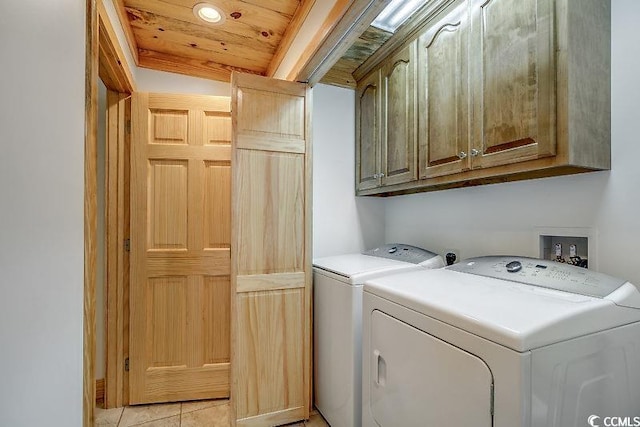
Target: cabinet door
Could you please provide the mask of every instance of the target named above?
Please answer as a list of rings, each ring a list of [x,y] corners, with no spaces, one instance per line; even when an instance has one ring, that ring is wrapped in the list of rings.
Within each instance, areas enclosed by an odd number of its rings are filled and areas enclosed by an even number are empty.
[[[382,179],[382,185],[390,185],[408,182],[417,179],[416,168],[415,114],[415,85],[416,43],[414,42],[404,49],[389,58],[382,68],[382,106],[381,110],[382,122],[382,146],[381,161],[383,174]]]
[[[472,67],[471,82],[473,89],[474,111],[472,148],[477,155],[472,159],[472,168],[488,167],[535,159],[555,155],[555,88],[554,31],[553,0],[472,0],[472,18],[471,49]]]
[[[418,129],[420,178],[431,178],[460,172],[469,168],[469,159],[468,155],[470,138],[469,129],[470,107],[468,83],[468,40],[469,22],[468,11],[465,3],[460,3],[421,36],[418,41]]]
[[[380,96],[380,70],[374,72],[360,82],[356,92],[356,180],[357,190],[363,190],[375,188],[380,185]]]
[[[232,77],[232,209],[231,256],[231,357],[232,369],[231,396],[232,402],[231,425],[242,427],[282,425],[309,418],[311,383],[311,191],[311,90],[304,84],[233,72]]]

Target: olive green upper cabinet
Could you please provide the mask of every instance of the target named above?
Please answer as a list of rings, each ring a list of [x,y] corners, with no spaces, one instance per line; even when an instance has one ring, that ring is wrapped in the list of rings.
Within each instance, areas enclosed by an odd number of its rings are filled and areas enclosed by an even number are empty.
[[[417,179],[417,150],[415,126],[415,89],[416,43],[414,42],[386,60],[381,68],[382,90],[381,116],[383,120],[382,131],[382,138],[381,177],[383,185],[393,185],[412,181]]]
[[[356,190],[361,191],[378,187],[381,181],[380,172],[380,154],[381,150],[380,125],[381,119],[380,96],[380,73],[378,69],[359,83],[356,92]]]
[[[421,179],[430,178],[461,172],[470,168],[469,145],[469,124],[470,104],[467,63],[469,31],[469,16],[466,2],[457,2],[432,24],[418,39],[418,111],[419,169]]]
[[[471,148],[472,168],[484,168],[556,155],[555,100],[555,86],[556,66],[554,46],[555,35],[554,24],[554,8],[552,0],[471,0],[471,46],[470,67],[473,96],[473,126]]]

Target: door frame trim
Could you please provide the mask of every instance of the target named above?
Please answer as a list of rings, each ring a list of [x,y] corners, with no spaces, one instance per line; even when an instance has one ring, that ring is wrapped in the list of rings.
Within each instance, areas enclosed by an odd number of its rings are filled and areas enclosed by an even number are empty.
[[[85,125],[84,148],[84,272],[83,299],[83,361],[82,422],[84,427],[92,427],[94,423],[94,410],[96,398],[95,382],[96,336],[96,279],[97,245],[96,241],[97,229],[97,161],[96,157],[97,147],[97,81],[100,69],[100,60],[107,61],[102,64],[107,70],[108,75],[129,86],[133,90],[134,86],[126,60],[115,46],[120,46],[114,33],[109,31],[110,22],[105,9],[101,7],[102,17],[98,14],[100,0],[85,0],[85,36],[86,40],[85,61]],[[101,21],[103,25],[103,39],[99,40],[99,29]]]
[[[104,296],[105,310],[104,323],[105,329],[104,340],[105,362],[105,408],[122,407],[129,403],[128,388],[128,373],[125,368],[125,361],[128,356],[129,346],[129,312],[127,308],[129,304],[129,259],[125,241],[129,238],[130,228],[129,213],[130,159],[130,136],[127,123],[130,123],[131,107],[130,95],[109,90],[107,92],[107,113],[105,161],[105,265]]]
[[[83,427],[93,427],[95,400],[95,355],[96,333],[96,315],[95,310],[97,245],[95,240],[97,232],[97,161],[96,157],[97,149],[97,85],[99,61],[98,54],[98,33],[96,0],[86,0],[85,104],[84,176],[84,287],[83,312]]]

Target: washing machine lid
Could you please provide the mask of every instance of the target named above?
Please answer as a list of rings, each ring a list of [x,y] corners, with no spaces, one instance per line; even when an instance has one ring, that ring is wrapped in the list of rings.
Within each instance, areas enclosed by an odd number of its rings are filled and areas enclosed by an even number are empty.
[[[405,244],[391,243],[368,250],[360,254],[350,254],[333,256],[314,259],[313,264],[316,270],[320,272],[327,272],[333,277],[350,284],[362,284],[366,280],[395,272],[423,268],[428,269],[444,267],[444,261],[440,255],[421,248]]]
[[[378,278],[365,283],[364,292],[376,295],[484,338],[521,352],[634,322],[640,321],[640,294],[635,286],[622,280],[607,282],[609,293],[602,296],[587,295],[566,290],[575,286],[579,276],[588,281],[595,278],[587,273],[589,279],[580,272],[564,268],[560,270],[561,274],[550,265],[540,269],[541,261],[517,257],[487,257],[464,261],[454,267],[430,271],[422,270]],[[507,269],[507,264],[519,260],[521,268],[505,277],[517,277],[518,281],[478,274],[486,270]],[[559,283],[546,277],[544,273],[568,282],[565,290],[529,283]],[[501,276],[503,272],[499,271],[493,276]]]
[[[419,265],[395,260],[360,254],[347,254],[314,259],[313,264],[316,271],[321,273],[325,272],[332,273],[331,277],[337,276],[338,279],[351,284],[362,284],[366,280],[371,279],[395,272],[413,270],[422,268]]]

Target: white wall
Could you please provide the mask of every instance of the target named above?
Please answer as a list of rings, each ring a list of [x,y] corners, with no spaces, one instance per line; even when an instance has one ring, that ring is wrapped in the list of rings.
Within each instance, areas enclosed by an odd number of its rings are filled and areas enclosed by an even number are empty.
[[[377,198],[355,198],[354,179],[353,173],[355,161],[355,132],[354,91],[320,84],[313,89],[313,253],[314,258],[331,255],[361,251],[384,243],[384,200]]]
[[[635,260],[640,242],[640,170],[637,165],[640,154],[637,127],[640,121],[640,82],[637,77],[640,73],[640,58],[636,53],[640,44],[640,3],[635,0],[613,0],[612,5],[612,170],[567,177],[561,177],[394,197],[386,201],[386,240],[404,241],[440,251],[451,248],[460,249],[462,257],[499,253],[509,253],[536,256],[534,230],[535,226],[574,227],[594,227],[598,234],[597,258],[599,271],[620,276],[640,284],[640,271]]]
[[[231,96],[231,91],[229,83],[171,73],[136,67],[136,90],[140,92],[172,93],[185,94],[194,94],[220,96]]]
[[[0,68],[0,138],[2,149],[0,162],[0,426],[49,426],[72,427],[82,425],[82,377],[83,245],[85,30],[85,2],[81,0],[60,0],[53,2],[25,0],[17,2],[0,1],[0,56],[4,59]]]

